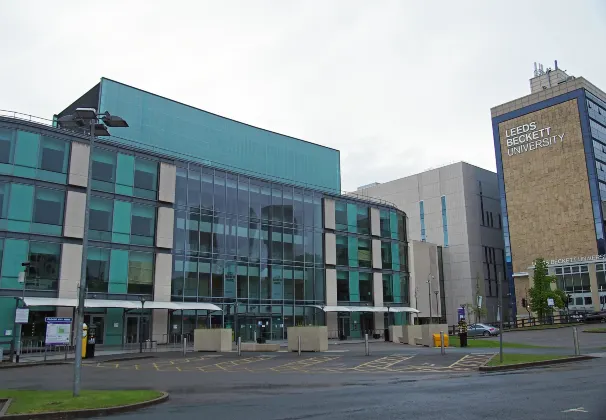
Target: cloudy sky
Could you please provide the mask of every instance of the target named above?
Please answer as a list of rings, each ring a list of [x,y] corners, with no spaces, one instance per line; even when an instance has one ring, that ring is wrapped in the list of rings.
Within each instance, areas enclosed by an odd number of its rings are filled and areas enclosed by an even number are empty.
[[[105,76],[237,120],[341,150],[343,188],[348,191],[366,183],[386,181],[459,160],[490,169],[495,169],[489,108],[529,93],[528,80],[532,75],[535,60],[551,68],[554,59],[572,75],[585,77],[606,91],[606,1],[598,0],[425,1],[351,0],[134,1],[106,0],[102,2],[26,0],[0,0],[0,107],[49,118]]]

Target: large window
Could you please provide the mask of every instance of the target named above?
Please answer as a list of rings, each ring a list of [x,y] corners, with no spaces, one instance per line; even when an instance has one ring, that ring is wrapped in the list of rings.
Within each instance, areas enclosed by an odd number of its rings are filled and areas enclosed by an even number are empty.
[[[35,193],[35,197],[33,219],[33,223],[45,226],[34,226],[33,230],[42,233],[61,234],[61,227],[63,224],[63,211],[65,195],[64,191],[50,189],[37,187]]]
[[[556,267],[555,270],[558,288],[568,293],[580,293],[591,292],[590,281],[587,265],[575,265],[573,266]]]
[[[158,162],[137,157],[135,158],[134,177],[134,196],[151,199],[156,199],[158,173]]]
[[[69,151],[69,145],[66,141],[46,136],[42,136],[39,158],[39,168],[46,171],[65,174],[67,171]]]
[[[347,236],[340,235],[336,235],[336,261],[337,265],[342,266],[348,266],[348,243]]]
[[[89,232],[91,239],[111,242],[113,207],[113,200],[93,196],[90,200],[89,226],[90,232]]]
[[[335,229],[339,231],[347,231],[348,225],[347,227],[348,222],[347,217],[347,204],[342,201],[335,201]]]
[[[390,218],[389,211],[384,209],[380,209],[380,233],[381,237],[385,238],[389,238],[391,233],[390,228]]]
[[[117,153],[103,149],[94,149],[92,159],[92,179],[93,177],[92,187],[99,190],[111,192],[114,192],[114,184],[116,181],[116,169]]]
[[[342,271],[338,270],[337,273],[337,301],[341,301],[346,302],[350,300],[349,293],[349,273],[346,271]]]
[[[389,303],[394,302],[393,289],[394,291],[393,284],[392,275],[390,274],[382,274],[383,294],[383,299],[384,303]]]
[[[381,242],[381,253],[382,265],[382,269],[392,269],[392,244],[389,242]]]
[[[28,271],[26,288],[38,290],[57,290],[58,286],[60,267],[61,244],[37,242],[31,241],[29,249],[29,258],[30,266]]]
[[[89,248],[87,255],[87,291],[90,293],[107,293],[109,285],[110,249],[100,248]]]
[[[129,251],[128,270],[128,293],[133,294],[153,295],[153,253],[139,252]]]
[[[15,133],[14,130],[0,128],[0,164],[7,164],[11,163],[12,159],[13,149],[13,137]]]
[[[361,204],[357,204],[357,232],[361,234],[370,234],[370,221],[369,208],[366,206]]]
[[[358,261],[359,267],[371,268],[372,264],[371,241],[367,239],[358,239]]]
[[[372,274],[367,272],[359,272],[359,294],[361,302],[365,302],[372,303],[373,301],[373,289]]]
[[[132,210],[131,233],[131,239],[130,243],[134,244],[152,246],[154,242],[155,226],[155,221],[156,207],[137,204],[133,204]]]

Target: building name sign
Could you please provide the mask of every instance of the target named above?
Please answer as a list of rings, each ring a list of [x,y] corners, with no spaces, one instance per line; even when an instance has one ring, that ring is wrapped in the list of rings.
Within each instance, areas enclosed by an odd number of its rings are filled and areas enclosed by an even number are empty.
[[[600,261],[606,259],[606,255],[598,255],[579,257],[564,258],[558,259],[553,259],[549,261],[549,265],[556,265],[586,262]]]
[[[551,146],[558,142],[563,143],[564,133],[556,134],[552,133],[551,127],[537,128],[537,122],[530,122],[529,124],[525,124],[509,129],[505,131],[508,153],[511,156],[538,149]]]

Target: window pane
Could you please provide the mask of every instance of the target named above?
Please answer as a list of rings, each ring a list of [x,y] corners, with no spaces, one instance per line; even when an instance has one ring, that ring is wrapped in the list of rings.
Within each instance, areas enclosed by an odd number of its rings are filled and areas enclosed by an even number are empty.
[[[213,174],[212,170],[202,168],[201,175],[201,208],[205,210],[211,211],[213,208]]]
[[[113,205],[113,201],[111,200],[93,196],[90,201],[89,227],[91,231],[91,239],[110,241],[111,240]]]
[[[36,187],[35,198],[33,222],[51,225],[62,226],[63,218],[63,207],[65,192],[63,191],[47,189]]]
[[[216,170],[214,180],[214,207],[215,211],[220,212],[225,212],[225,174],[217,171]]]
[[[151,253],[129,251],[128,274],[128,293],[152,295],[153,291],[153,254]]]
[[[361,302],[373,302],[372,287],[372,276],[370,273],[366,273],[360,272],[359,275],[359,294]]]
[[[29,259],[30,264],[27,277],[27,289],[46,290],[57,290],[59,277],[60,251],[60,244],[56,244],[37,242],[30,242]]]
[[[212,216],[203,214],[200,217],[200,222],[199,226],[200,234],[200,248],[199,250],[201,255],[210,255],[212,252]]]
[[[346,271],[337,271],[337,301],[341,301],[346,302],[350,300],[349,295],[349,273]]]
[[[191,167],[188,173],[187,190],[187,205],[190,211],[196,211],[200,208],[201,202],[201,174],[199,170],[191,169]]]
[[[102,149],[95,149],[93,153],[93,160],[92,175],[93,179],[112,183],[115,182],[116,154],[117,153]]]
[[[348,245],[347,236],[337,235],[336,238],[336,261],[337,265],[344,266],[348,266]]]
[[[336,201],[335,206],[335,226],[336,230],[343,231],[347,231],[347,207],[345,202],[341,201]]]
[[[238,182],[238,212],[239,216],[243,216],[247,217],[251,216],[249,208],[249,182],[248,178],[240,176]]]
[[[131,243],[143,245],[153,245],[153,239],[155,231],[155,218],[156,208],[153,206],[148,206],[137,204],[133,204],[132,211],[131,234],[136,237],[131,237]]]
[[[223,297],[224,294],[223,289],[223,272],[224,274],[223,261],[221,260],[217,260],[212,262],[212,297]]]
[[[292,224],[293,222],[293,199],[292,188],[288,187],[283,187],[283,219],[285,223]]]
[[[238,264],[237,269],[237,297],[243,299],[248,299],[248,266],[245,264]]]
[[[45,170],[61,173],[66,173],[67,167],[67,159],[69,147],[68,143],[62,140],[50,137],[42,136],[39,168]]]
[[[87,255],[87,288],[89,293],[99,292],[100,293],[108,293],[110,257],[110,250],[103,248],[89,248]]]
[[[211,283],[211,265],[210,260],[201,259],[198,264],[198,278],[199,280],[197,297],[211,297],[211,291],[210,287]]]
[[[382,269],[392,269],[392,254],[391,256],[392,248],[391,243],[387,242],[382,242],[381,245],[381,253],[382,265]]]
[[[134,186],[145,190],[156,191],[157,189],[157,183],[158,163],[155,161],[135,157],[135,163]]]
[[[175,198],[176,204],[180,206],[187,206],[187,170],[183,168],[177,168],[176,173],[176,177]]]
[[[283,218],[282,195],[282,190],[280,185],[273,184],[272,187],[272,203],[271,201],[272,220],[275,222],[282,222]]]
[[[233,215],[236,215],[238,211],[238,200],[237,181],[237,177],[228,174],[226,177],[226,212]]]
[[[358,239],[358,262],[360,267],[371,268],[371,254],[370,241],[365,239]]]
[[[0,128],[0,163],[8,163],[12,162],[12,141],[14,134],[14,130]]]

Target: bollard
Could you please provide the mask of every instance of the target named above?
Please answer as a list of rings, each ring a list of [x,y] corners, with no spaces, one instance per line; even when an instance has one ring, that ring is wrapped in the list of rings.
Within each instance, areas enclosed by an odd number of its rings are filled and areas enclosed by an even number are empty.
[[[47,347],[45,344],[44,349],[44,360],[46,363],[47,359]]]
[[[69,346],[69,344],[65,346],[65,351],[64,360],[67,360],[68,356]]]
[[[302,337],[298,336],[298,356],[301,356],[301,338]]]
[[[254,331],[253,336],[253,340],[256,344],[257,340],[257,333],[258,332]]]
[[[183,355],[186,356],[187,350],[187,338],[185,337],[183,337]]]
[[[237,350],[238,356],[241,356],[241,337],[238,337],[237,340]]]
[[[444,332],[442,331],[440,331],[440,335],[441,349],[441,354],[444,355],[445,355],[445,347],[444,336]]]
[[[368,334],[365,334],[365,354],[366,356],[370,356],[369,346],[368,339]]]
[[[580,355],[580,350],[578,338],[578,332],[576,327],[573,327],[573,338],[575,355]]]

